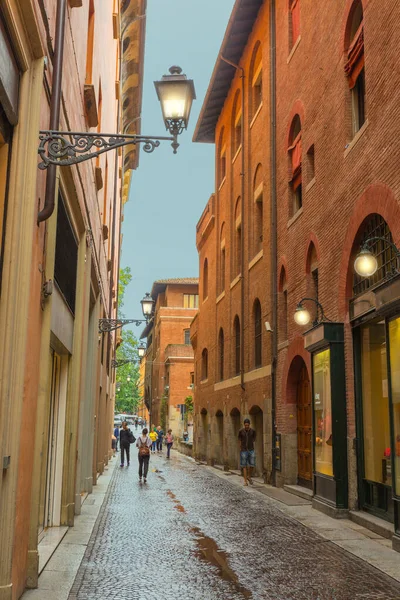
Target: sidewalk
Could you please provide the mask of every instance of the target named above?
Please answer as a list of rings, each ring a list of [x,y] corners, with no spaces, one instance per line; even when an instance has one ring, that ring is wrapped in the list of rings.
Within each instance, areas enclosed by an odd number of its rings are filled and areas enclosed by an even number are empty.
[[[74,527],[70,528],[46,565],[39,578],[39,585],[37,589],[27,591],[22,595],[22,600],[67,600],[78,570],[86,550],[94,527],[109,486],[115,467],[118,463],[118,456],[111,459],[103,474],[99,477],[97,485],[93,489],[93,493],[87,496],[82,506],[81,514],[75,516]]]
[[[200,464],[199,468],[204,468],[232,484],[241,487],[249,494],[257,496],[260,500],[277,508],[283,513],[297,521],[351,554],[363,560],[394,579],[400,582],[400,553],[393,550],[391,540],[387,539],[349,519],[334,519],[313,508],[311,502],[288,492],[283,489],[264,484],[261,478],[253,478],[254,486],[243,487],[243,479],[237,471],[224,471],[218,468]]]

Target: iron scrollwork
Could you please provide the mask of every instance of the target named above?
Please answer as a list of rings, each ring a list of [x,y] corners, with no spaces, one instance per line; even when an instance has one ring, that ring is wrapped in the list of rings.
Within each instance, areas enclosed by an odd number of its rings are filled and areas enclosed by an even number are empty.
[[[39,137],[40,141],[38,152],[42,160],[38,165],[41,170],[47,169],[50,164],[61,166],[68,166],[82,162],[96,157],[108,151],[132,144],[143,144],[143,150],[147,153],[151,153],[160,145],[160,141],[171,141],[175,153],[178,146],[177,141],[177,134],[173,132],[173,137],[153,137],[138,135],[127,135],[79,132],[62,132],[58,131],[42,130]]]
[[[122,327],[127,324],[134,324],[138,326],[142,323],[146,323],[146,320],[128,319],[99,319],[99,333],[105,333],[110,332]]]
[[[139,361],[133,360],[117,360],[113,359],[111,362],[111,368],[117,369],[115,368],[117,368],[130,363],[135,363]]]

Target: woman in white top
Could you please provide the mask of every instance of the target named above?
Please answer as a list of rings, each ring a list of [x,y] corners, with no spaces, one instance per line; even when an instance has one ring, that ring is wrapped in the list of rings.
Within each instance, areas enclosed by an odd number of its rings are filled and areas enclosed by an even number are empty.
[[[138,454],[139,466],[139,481],[142,482],[142,475],[144,483],[146,483],[147,479],[148,470],[150,457],[150,448],[152,444],[151,440],[148,436],[148,429],[144,428],[141,436],[137,439],[136,445],[139,450]]]

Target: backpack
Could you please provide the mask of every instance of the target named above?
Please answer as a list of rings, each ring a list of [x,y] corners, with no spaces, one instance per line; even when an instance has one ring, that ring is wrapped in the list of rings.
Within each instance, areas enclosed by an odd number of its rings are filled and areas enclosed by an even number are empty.
[[[147,444],[143,442],[141,437],[138,439],[140,440],[139,455],[140,456],[144,457],[145,456],[149,456],[150,454],[150,450]],[[146,443],[148,438],[146,435]]]

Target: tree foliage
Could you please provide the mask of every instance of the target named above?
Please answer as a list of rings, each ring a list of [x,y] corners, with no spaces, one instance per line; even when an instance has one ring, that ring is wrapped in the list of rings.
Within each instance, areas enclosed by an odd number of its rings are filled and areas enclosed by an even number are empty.
[[[138,341],[133,332],[125,327],[121,331],[122,342],[117,349],[116,356],[116,361],[134,361],[118,367],[116,373],[116,399],[115,408],[116,412],[121,413],[136,414],[140,399],[139,382],[140,377],[138,360],[139,358],[137,349],[138,345]],[[126,318],[120,309],[123,307],[126,288],[132,280],[131,269],[128,267],[120,270],[118,293],[118,314],[119,318]]]

